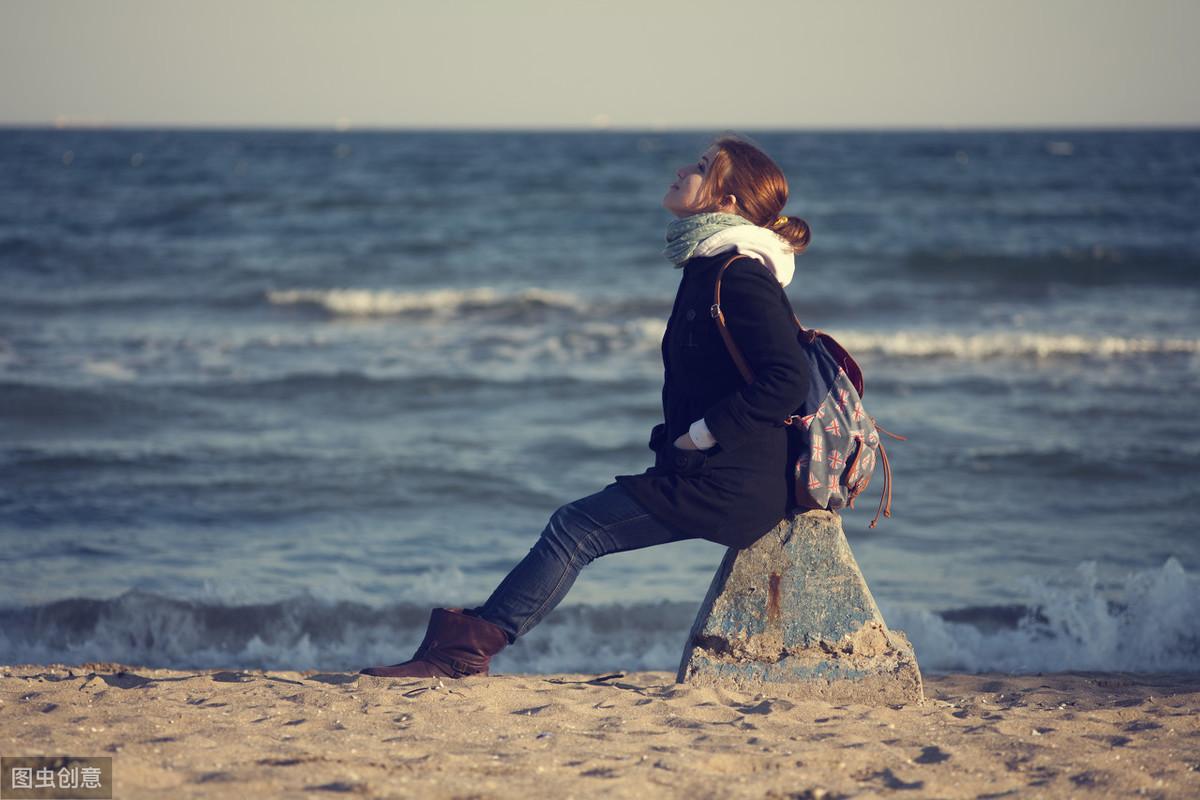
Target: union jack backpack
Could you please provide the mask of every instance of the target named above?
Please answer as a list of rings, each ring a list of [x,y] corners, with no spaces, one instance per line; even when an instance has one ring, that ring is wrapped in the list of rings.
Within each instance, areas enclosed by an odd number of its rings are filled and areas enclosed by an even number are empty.
[[[862,404],[864,389],[862,372],[853,358],[832,336],[816,329],[805,329],[792,310],[792,317],[797,327],[797,342],[806,355],[810,370],[810,388],[801,405],[783,421],[789,426],[789,435],[798,445],[799,454],[793,468],[796,501],[801,507],[834,511],[843,507],[853,508],[855,499],[868,486],[877,462],[883,464],[884,482],[879,507],[869,527],[875,528],[881,511],[885,517],[891,517],[891,470],[879,432],[901,441],[906,438],[886,431],[865,410]],[[747,383],[753,382],[753,373],[726,327],[724,314],[720,304],[720,284],[723,273],[740,254],[734,254],[719,270],[714,289],[714,302],[710,310],[731,357]]]

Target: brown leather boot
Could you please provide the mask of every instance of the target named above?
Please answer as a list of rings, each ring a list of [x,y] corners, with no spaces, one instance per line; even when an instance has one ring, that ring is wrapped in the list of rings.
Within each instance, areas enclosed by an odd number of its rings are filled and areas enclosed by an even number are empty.
[[[508,645],[508,637],[504,630],[492,623],[478,617],[462,613],[463,608],[433,608],[423,640],[411,660],[388,666],[371,667],[360,670],[360,674],[383,677],[438,677],[461,678],[470,675],[488,675],[490,657]]]

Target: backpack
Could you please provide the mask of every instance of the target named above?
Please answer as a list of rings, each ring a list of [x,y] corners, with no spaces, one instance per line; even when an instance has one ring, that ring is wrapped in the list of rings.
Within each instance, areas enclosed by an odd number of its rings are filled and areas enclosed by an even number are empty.
[[[884,482],[879,507],[869,527],[875,528],[880,514],[891,517],[891,476],[890,465],[879,432],[898,440],[907,438],[887,432],[865,410],[862,403],[864,388],[862,373],[854,359],[832,336],[816,329],[805,329],[792,310],[792,317],[797,327],[797,342],[806,355],[810,370],[810,386],[808,395],[797,409],[784,421],[799,453],[793,468],[796,501],[801,507],[834,511],[843,507],[853,508],[855,499],[869,484],[876,464],[881,462],[884,472]],[[742,254],[738,253],[729,258],[718,271],[710,312],[733,361],[747,383],[753,382],[753,374],[727,328],[720,302],[720,281],[725,269]]]

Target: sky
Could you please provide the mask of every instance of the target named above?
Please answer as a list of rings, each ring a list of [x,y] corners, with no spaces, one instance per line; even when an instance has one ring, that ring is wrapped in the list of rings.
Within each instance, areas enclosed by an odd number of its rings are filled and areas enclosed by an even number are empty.
[[[1200,70],[1200,0],[790,0],[742,3],[674,0],[426,0],[194,0],[0,0],[0,125],[366,128],[668,129],[1009,128],[1163,126],[1200,126],[1200,94],[1193,87]]]

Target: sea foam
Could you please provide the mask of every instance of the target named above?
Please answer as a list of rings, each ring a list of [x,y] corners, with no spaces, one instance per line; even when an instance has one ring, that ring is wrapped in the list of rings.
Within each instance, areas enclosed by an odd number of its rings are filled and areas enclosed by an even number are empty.
[[[1177,558],[1169,557],[1161,567],[1133,572],[1114,587],[1106,587],[1098,577],[1096,561],[1084,561],[1071,573],[1054,582],[1022,577],[1015,581],[1024,595],[1024,610],[1014,626],[983,626],[952,622],[929,610],[900,610],[884,614],[889,625],[906,631],[924,669],[939,671],[993,671],[1017,673],[1071,670],[1138,671],[1200,671],[1200,580],[1188,575]]]
[[[268,302],[275,305],[301,305],[314,306],[336,315],[356,316],[395,315],[413,312],[442,313],[471,309],[513,307],[545,307],[574,309],[580,306],[580,300],[571,293],[539,289],[530,289],[509,292],[487,287],[469,289],[438,289],[423,291],[399,291],[380,289],[355,289],[351,288],[274,290],[267,293]]]
[[[38,605],[0,609],[0,664],[101,661],[154,666],[206,668],[221,667],[354,670],[373,663],[390,663],[407,658],[420,642],[433,603],[410,600],[374,608],[358,600],[323,599],[308,592],[270,603],[174,598],[137,589],[109,599],[72,598]],[[1136,671],[1200,671],[1200,584],[1173,556],[1160,567],[1136,571],[1112,584],[1098,580],[1096,562],[1085,562],[1057,581],[1018,579],[1024,602],[983,624],[947,621],[963,614],[881,606],[888,625],[909,635],[923,671],[1003,672],[1016,673],[1069,670]],[[699,602],[564,604],[492,662],[499,673],[540,673],[612,670],[675,670]],[[419,596],[430,594],[430,581],[416,581]]]
[[[1184,338],[1122,337],[1043,332],[1001,333],[967,333],[928,331],[863,332],[850,330],[843,332],[832,331],[836,339],[852,353],[914,358],[942,358],[971,361],[1008,358],[1027,359],[1071,358],[1090,357],[1105,359],[1133,357],[1146,354],[1200,354],[1200,339]]]

